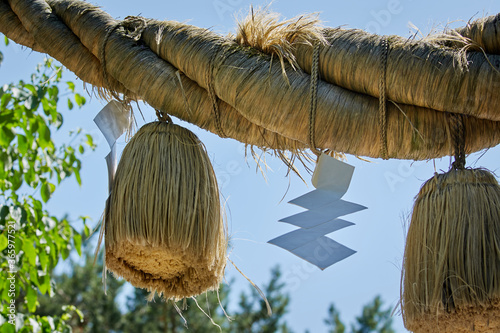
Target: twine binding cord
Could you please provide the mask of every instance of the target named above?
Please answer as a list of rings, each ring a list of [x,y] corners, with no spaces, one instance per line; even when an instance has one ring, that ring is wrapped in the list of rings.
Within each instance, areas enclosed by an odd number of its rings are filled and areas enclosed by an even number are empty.
[[[317,155],[318,158],[321,155],[322,151],[316,147],[315,140],[315,121],[317,105],[317,91],[319,75],[319,52],[320,50],[319,45],[319,41],[316,41],[314,45],[312,57],[311,71],[310,92],[310,106],[309,129],[309,146],[312,152]]]
[[[141,17],[132,16],[128,16],[122,21],[118,22],[111,27],[107,32],[103,40],[99,54],[103,74],[104,84],[110,91],[111,96],[123,104],[128,104],[129,100],[124,93],[124,98],[120,98],[120,97],[111,86],[109,83],[108,74],[106,67],[106,46],[108,42],[109,38],[114,31],[120,27],[123,27],[125,30],[127,35],[135,41],[140,40],[143,32],[147,25],[146,20]]]
[[[452,168],[456,170],[464,170],[466,161],[465,146],[465,137],[466,133],[465,131],[463,115],[454,113],[450,114],[450,119],[452,131],[452,137],[454,148],[454,161],[452,164]]]
[[[166,113],[157,109],[155,109],[156,114],[159,122],[165,122],[171,124],[173,123],[171,117]]]
[[[220,116],[219,103],[219,99],[216,94],[213,85],[213,80],[215,65],[215,61],[222,47],[222,43],[218,43],[218,44],[211,56],[210,61],[210,69],[207,73],[207,84],[209,97],[211,101],[212,105],[212,110],[214,115],[216,130],[219,136],[223,138],[227,138],[228,137],[225,133],[222,128]]]
[[[387,134],[387,112],[386,89],[387,65],[387,61],[389,50],[389,45],[388,40],[386,36],[382,36],[381,43],[381,53],[380,70],[379,93],[379,114],[380,140],[380,154],[383,159],[386,160],[388,159]]]

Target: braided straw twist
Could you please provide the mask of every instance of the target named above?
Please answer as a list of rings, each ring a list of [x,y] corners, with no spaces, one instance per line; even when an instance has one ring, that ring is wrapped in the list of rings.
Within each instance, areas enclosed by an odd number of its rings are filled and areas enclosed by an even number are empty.
[[[379,93],[379,115],[380,137],[380,155],[384,160],[388,159],[387,136],[387,110],[386,89],[387,67],[387,61],[389,50],[389,45],[387,37],[383,36],[381,40],[381,46],[382,48],[381,53],[380,70]]]
[[[321,154],[321,150],[316,147],[315,140],[315,123],[317,104],[317,94],[319,74],[319,42],[316,41],[314,45],[312,57],[311,73],[310,90],[310,97],[309,132],[309,146],[312,152],[319,157]]]
[[[454,161],[452,164],[452,168],[458,170],[464,170],[466,161],[465,146],[465,137],[466,133],[465,131],[463,115],[454,113],[450,115],[450,120],[452,123],[452,138],[454,146]]]
[[[223,130],[221,123],[219,105],[219,100],[216,94],[214,89],[213,80],[215,65],[215,60],[221,49],[222,43],[219,43],[215,48],[211,56],[210,61],[210,69],[207,73],[207,89],[210,100],[212,105],[212,109],[214,116],[216,129],[219,136],[223,138],[227,138],[227,136]]]

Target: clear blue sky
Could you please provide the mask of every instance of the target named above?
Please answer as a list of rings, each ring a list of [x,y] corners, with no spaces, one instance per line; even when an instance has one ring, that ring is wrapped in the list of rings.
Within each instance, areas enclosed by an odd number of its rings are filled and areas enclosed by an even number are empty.
[[[267,171],[267,181],[257,172],[253,160],[245,161],[243,145],[231,139],[221,139],[203,130],[190,126],[205,144],[210,155],[224,196],[227,200],[228,222],[234,248],[229,256],[247,276],[260,285],[268,281],[271,266],[280,264],[291,300],[290,311],[287,319],[295,332],[322,332],[326,330],[323,323],[329,303],[333,302],[340,311],[343,319],[348,322],[360,313],[362,306],[379,293],[387,306],[397,307],[400,290],[400,270],[403,253],[406,217],[411,210],[412,202],[422,183],[433,175],[434,170],[448,170],[450,158],[424,162],[372,160],[370,164],[348,155],[348,162],[356,167],[350,188],[344,199],[367,206],[367,210],[343,217],[357,225],[328,235],[333,239],[357,251],[355,255],[322,271],[287,252],[265,242],[296,228],[276,221],[302,210],[285,202],[311,190],[296,177],[285,178],[286,170],[279,161],[269,157],[267,161],[272,169]],[[325,25],[330,27],[343,26],[363,29],[382,34],[410,36],[409,22],[425,33],[448,22],[460,27],[471,18],[500,13],[500,2],[492,0],[465,1],[367,0],[344,1],[320,0],[296,1],[275,0],[271,7],[286,18],[305,13],[320,12]],[[95,136],[100,146],[95,152],[84,156],[81,189],[73,182],[66,182],[52,199],[49,206],[55,214],[69,213],[73,217],[88,215],[92,217],[95,224],[101,215],[107,195],[107,175],[104,157],[109,149],[92,120],[104,103],[94,98],[83,110],[65,113],[66,127],[57,134],[58,140],[65,140],[69,129],[79,126]],[[245,0],[174,1],[144,0],[93,0],[115,18],[123,18],[129,15],[141,15],[148,18],[176,20],[211,29],[222,34],[235,30],[234,14],[246,12],[252,2]],[[41,57],[39,54],[13,46],[2,48],[6,59],[0,70],[0,82],[5,83],[27,77]],[[499,164],[499,148],[493,148],[482,156],[475,154],[468,158],[468,165],[482,166],[496,172]],[[249,284],[229,265],[227,271],[228,281],[233,278],[233,301],[241,290],[248,289]],[[405,332],[400,314],[395,313],[394,324],[398,332]],[[154,113],[149,107],[142,110],[148,122],[155,119]],[[253,6],[267,4],[262,1],[254,1]]]

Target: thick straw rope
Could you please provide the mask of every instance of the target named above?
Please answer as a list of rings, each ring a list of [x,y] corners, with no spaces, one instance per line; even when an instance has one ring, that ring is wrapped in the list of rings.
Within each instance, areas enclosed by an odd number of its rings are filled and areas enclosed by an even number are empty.
[[[387,148],[392,158],[427,159],[449,154],[447,134],[448,119],[444,111],[470,114],[464,125],[468,133],[466,145],[467,153],[499,144],[500,140],[500,124],[490,119],[500,119],[500,96],[492,91],[499,79],[487,61],[496,66],[496,56],[477,52],[467,53],[468,71],[458,72],[455,65],[459,51],[439,44],[413,42],[408,44],[405,38],[391,37],[391,50],[388,61],[386,98],[399,105],[387,104]],[[273,63],[272,58],[253,49],[230,42],[222,46],[220,63],[211,80],[219,102],[220,126],[227,136],[251,145],[275,149],[280,153],[289,150],[299,153],[308,147],[310,106],[307,98],[310,88],[310,76],[300,70],[311,71],[310,40],[297,37],[294,54],[299,67],[296,72],[287,64]],[[141,38],[141,47],[120,29],[115,29],[106,43],[106,68],[113,87],[135,100],[142,99],[150,105],[215,133],[219,132],[213,112],[213,104],[206,86],[206,74],[212,67],[210,61],[214,48],[223,38],[209,31],[178,23],[149,20]],[[372,52],[381,37],[355,31],[324,30],[324,36],[330,43],[320,46],[319,70],[322,80],[318,80],[316,122],[322,126],[316,129],[315,147],[364,156],[380,157],[379,131],[377,127],[380,91],[378,87],[380,55]],[[0,31],[26,45],[49,53],[87,82],[104,88],[99,55],[102,41],[107,31],[116,21],[101,10],[85,2],[70,0],[0,0],[0,17],[8,17],[7,24],[0,20]],[[351,77],[354,81],[331,83],[339,73]],[[359,51],[352,53],[353,45],[359,45]],[[287,74],[288,80],[283,80],[283,71]],[[416,105],[433,106],[435,110]],[[412,95],[421,100],[411,100]]]

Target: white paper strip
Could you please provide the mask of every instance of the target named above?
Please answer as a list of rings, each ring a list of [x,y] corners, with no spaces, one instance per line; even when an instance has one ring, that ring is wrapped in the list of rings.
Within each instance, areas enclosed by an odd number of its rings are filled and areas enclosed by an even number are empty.
[[[96,116],[94,119],[94,121],[106,139],[111,149],[112,148],[117,139],[121,136],[130,125],[131,120],[130,113],[124,108],[122,104],[117,101],[113,100],[106,105]]]
[[[119,137],[129,128],[131,119],[130,114],[119,102],[112,100],[95,116],[94,121],[106,139],[110,147],[110,153],[105,157],[108,170],[108,191],[111,193],[117,165],[116,142]]]
[[[310,211],[306,211],[278,220],[281,222],[288,223],[305,229],[312,228],[318,225],[331,221],[336,221],[340,215],[338,216],[333,215],[333,216],[326,215],[322,212]]]
[[[366,207],[350,202],[341,199],[347,191],[354,171],[354,167],[323,154],[319,158],[312,179],[312,183],[316,189],[288,202],[309,210],[279,220],[302,228],[270,240],[269,243],[283,248],[319,267],[321,270],[357,252],[340,244],[325,236],[327,234],[355,224],[338,218],[342,216],[366,209]]]
[[[294,254],[317,266],[322,270],[356,253],[357,252],[325,236],[324,236],[291,251]]]
[[[321,207],[331,203],[331,202],[339,200],[344,194],[339,192],[333,192],[328,190],[322,189],[316,189],[290,201],[289,203],[305,208],[310,209],[321,208]]]
[[[333,232],[355,224],[341,219],[336,219],[336,220],[321,224],[312,228],[306,229],[300,229],[292,231],[269,241],[269,243],[279,246],[290,251],[296,248],[304,245],[309,242],[316,240],[316,239]]]
[[[315,188],[328,190],[332,192],[342,193],[341,197],[346,193],[350,183],[354,171],[354,167],[325,154],[321,154],[319,158],[312,177],[312,183]]]

